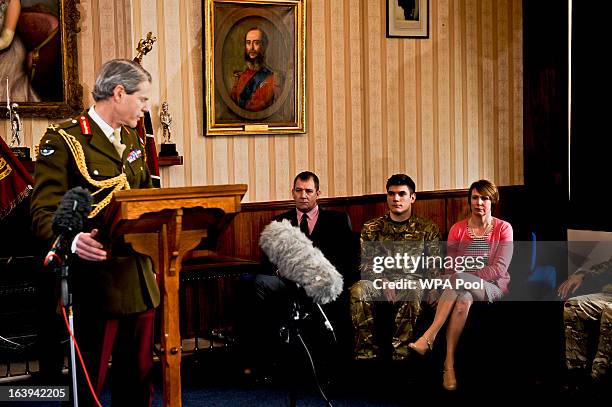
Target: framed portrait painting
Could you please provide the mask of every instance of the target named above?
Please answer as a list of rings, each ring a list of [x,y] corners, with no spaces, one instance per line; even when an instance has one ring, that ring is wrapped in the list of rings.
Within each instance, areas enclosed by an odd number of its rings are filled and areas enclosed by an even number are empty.
[[[425,38],[428,38],[428,12],[429,0],[386,0],[387,4],[387,19],[386,23],[387,29],[387,37]]]
[[[249,0],[243,1],[205,0],[205,47],[204,54],[206,135],[292,134],[305,132],[305,0]]]
[[[0,0],[0,22],[15,26],[15,34],[10,44],[0,51],[0,109],[7,112],[7,100],[18,104],[18,112],[23,117],[35,117],[58,118],[69,116],[82,109],[82,88],[78,80],[78,66],[76,35],[78,31],[77,25],[80,15],[76,7],[77,0],[20,0],[21,7],[13,8],[15,4],[19,5],[19,1]]]

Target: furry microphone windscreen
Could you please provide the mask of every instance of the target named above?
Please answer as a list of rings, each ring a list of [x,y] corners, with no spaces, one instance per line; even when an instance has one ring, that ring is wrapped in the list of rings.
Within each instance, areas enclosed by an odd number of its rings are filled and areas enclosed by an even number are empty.
[[[84,221],[92,210],[92,197],[88,190],[81,187],[76,187],[67,191],[60,202],[58,208],[54,214],[52,226],[54,233],[59,235],[64,234],[75,235],[82,230]]]
[[[343,290],[343,280],[342,276],[331,263],[327,260],[319,249],[314,247],[311,241],[297,228],[292,226],[288,219],[281,222],[273,221],[263,231],[260,238],[260,246],[269,258],[271,262],[277,266],[279,275],[298,284],[303,287],[307,295],[319,304],[326,304],[335,300]]]

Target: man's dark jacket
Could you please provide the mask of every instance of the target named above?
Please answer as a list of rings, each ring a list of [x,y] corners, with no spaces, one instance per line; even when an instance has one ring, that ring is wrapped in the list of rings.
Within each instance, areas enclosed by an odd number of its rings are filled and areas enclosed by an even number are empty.
[[[359,280],[358,266],[357,262],[359,258],[359,245],[358,234],[352,232],[350,218],[346,213],[328,210],[319,207],[319,212],[316,224],[309,237],[315,247],[319,248],[324,255],[343,277],[344,281],[344,289],[346,290],[355,282]],[[273,221],[281,221],[285,219],[289,220],[293,226],[298,227],[297,214],[295,208],[274,217]],[[263,269],[266,274],[274,274],[274,268],[264,254],[263,257]]]
[[[359,234],[352,232],[350,218],[346,213],[327,210],[319,207],[318,219],[310,236],[314,246],[318,248],[343,277],[344,287],[342,294],[333,302],[322,306],[334,327],[338,342],[338,348],[320,343],[314,347],[322,346],[323,351],[332,353],[323,357],[323,360],[331,360],[337,357],[346,359],[350,357],[353,339],[349,306],[349,287],[360,279],[358,264],[360,247],[359,242]],[[296,209],[292,209],[273,218],[274,222],[288,219],[292,225],[298,227],[297,214]],[[311,340],[318,341],[325,341],[324,329],[315,321],[315,328],[311,332]],[[262,253],[262,269],[265,274],[275,274],[275,268],[270,262],[266,255]],[[311,310],[315,314],[319,313]]]

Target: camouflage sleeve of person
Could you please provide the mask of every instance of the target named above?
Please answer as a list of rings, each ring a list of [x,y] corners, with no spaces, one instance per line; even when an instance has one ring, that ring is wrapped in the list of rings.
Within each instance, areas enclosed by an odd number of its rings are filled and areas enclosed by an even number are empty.
[[[365,280],[372,280],[374,275],[373,271],[372,262],[374,255],[372,246],[366,242],[372,242],[372,237],[371,232],[368,227],[368,223],[365,223],[361,230],[360,237],[360,260],[359,269],[361,274],[361,278]]]
[[[579,268],[574,274],[583,276],[586,278],[598,277],[600,278],[607,274],[612,275],[612,256],[607,260],[602,262],[594,265],[589,268]]]
[[[587,269],[579,269],[567,280],[577,282],[576,289],[580,287],[585,279],[589,279],[589,286],[600,286],[603,293],[612,293],[612,256],[609,259],[600,263],[594,265]]]
[[[425,236],[425,255],[437,259],[433,267],[427,267],[424,274],[425,278],[435,278],[441,275],[443,270],[443,252],[441,242],[441,234],[438,225],[434,223],[432,223],[427,226],[427,232]],[[440,267],[436,266],[440,265]]]
[[[380,270],[381,264],[378,269],[374,271],[374,258],[391,255],[385,251],[385,246],[382,241],[382,231],[385,224],[381,217],[367,222],[362,226],[360,237],[360,244],[361,248],[359,269],[363,280],[372,280],[380,278],[386,278],[392,280],[385,268]]]
[[[585,279],[594,280],[602,280],[603,286],[601,291],[605,293],[612,292],[612,284],[610,284],[610,278],[612,275],[612,256],[609,259],[600,263],[594,265],[588,268],[580,268],[570,275],[568,277],[558,288],[557,294],[562,299],[566,299],[571,295],[575,294],[578,289],[582,286]]]

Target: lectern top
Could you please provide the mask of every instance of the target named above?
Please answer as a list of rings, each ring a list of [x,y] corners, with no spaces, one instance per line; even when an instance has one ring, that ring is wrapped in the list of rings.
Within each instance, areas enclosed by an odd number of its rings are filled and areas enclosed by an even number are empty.
[[[126,233],[141,233],[159,230],[160,226],[168,221],[174,211],[183,209],[185,220],[182,228],[187,229],[207,227],[217,224],[223,224],[222,218],[230,215],[234,215],[240,211],[240,202],[247,189],[246,184],[237,184],[235,185],[218,185],[187,187],[125,190],[116,192],[106,212],[106,221],[111,230],[111,235]]]
[[[230,195],[243,197],[247,190],[247,184],[228,184],[226,185],[217,185],[197,186],[185,187],[163,188],[135,189],[125,190],[119,191],[114,194],[114,201],[118,202],[141,201],[148,201],[174,199],[189,199],[201,197],[201,198],[217,196],[225,196]]]

